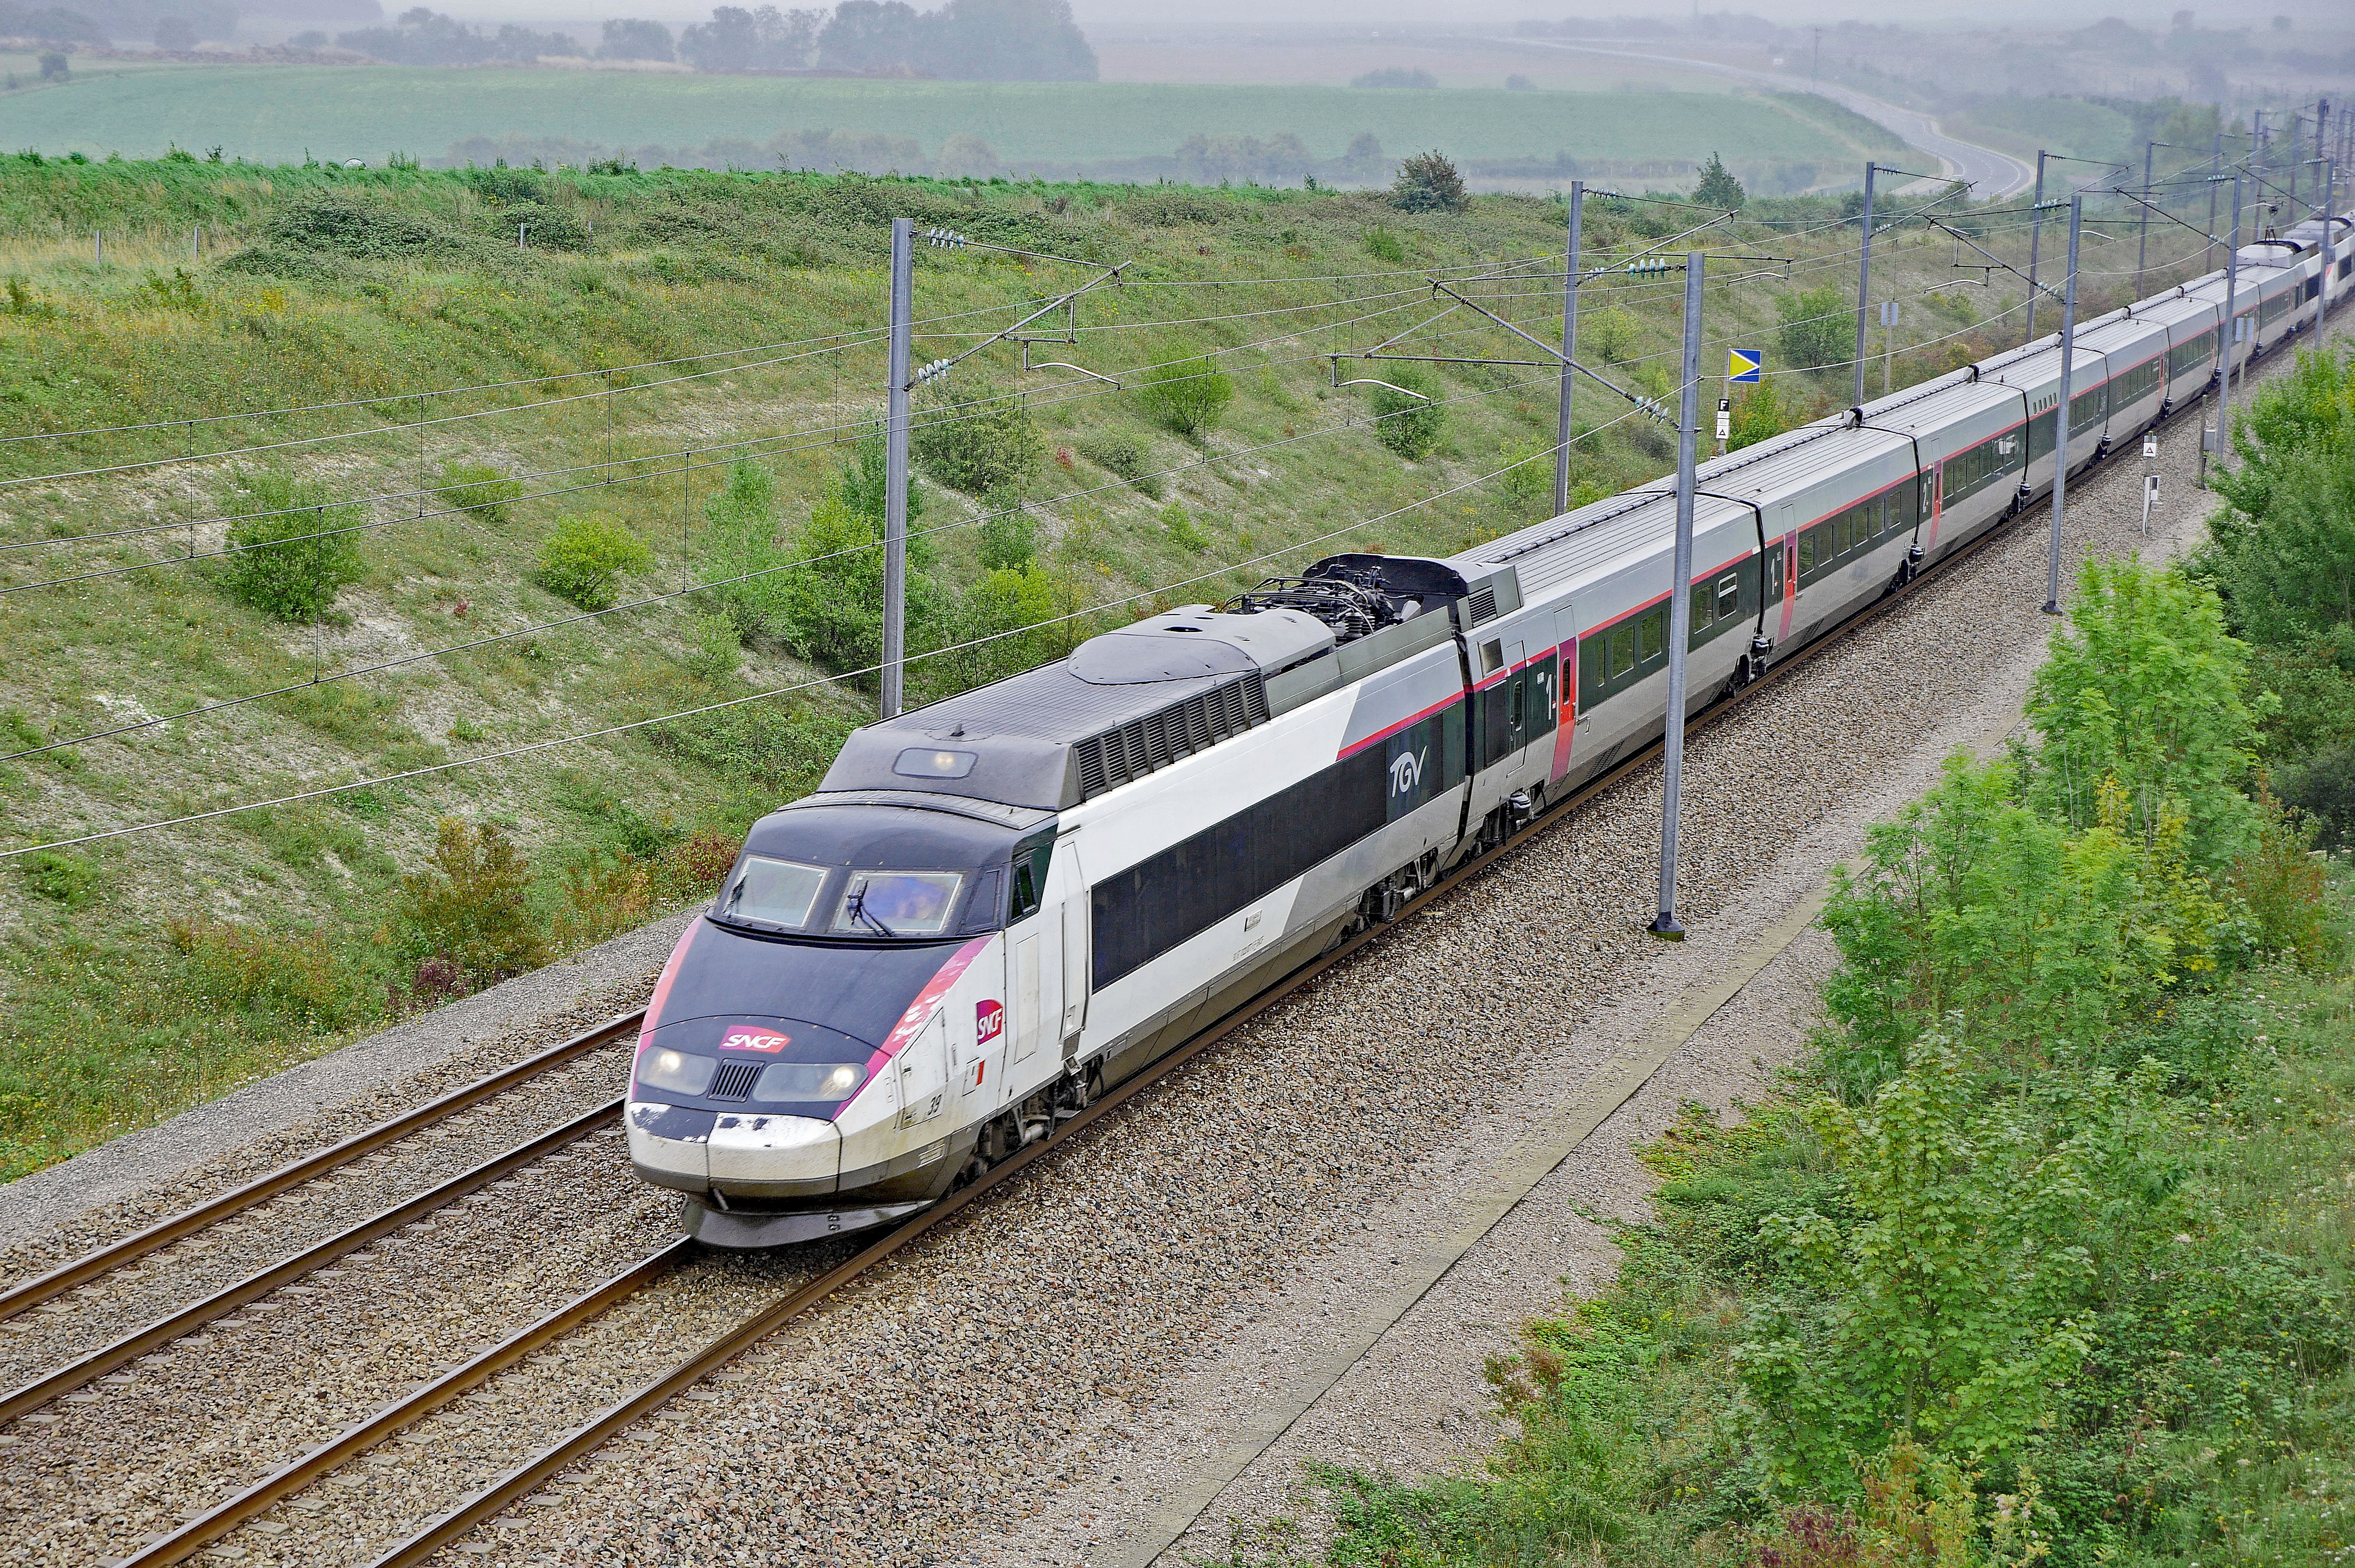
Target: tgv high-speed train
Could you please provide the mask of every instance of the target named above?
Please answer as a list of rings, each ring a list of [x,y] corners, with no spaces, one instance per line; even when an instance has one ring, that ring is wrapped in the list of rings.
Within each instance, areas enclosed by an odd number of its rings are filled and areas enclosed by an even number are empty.
[[[1065,659],[854,732],[817,792],[759,821],[713,906],[683,934],[647,1008],[628,1098],[628,1147],[644,1179],[685,1192],[685,1228],[718,1246],[762,1247],[858,1230],[913,1212],[1026,1144],[1357,927],[1386,919],[1450,867],[1494,848],[1563,793],[1656,737],[1664,728],[1675,486],[1667,479],[1441,560],[1341,554],[1228,603],[1159,613],[1085,643]],[[1696,710],[2048,492],[2062,444],[2074,470],[2211,386],[2225,351],[2243,357],[2272,348],[2346,289],[2355,253],[2338,218],[2339,251],[2326,270],[2318,222],[2241,251],[2233,334],[2225,331],[2222,272],[2079,325],[2064,436],[2056,336],[1705,464],[1698,475],[1689,688]]]

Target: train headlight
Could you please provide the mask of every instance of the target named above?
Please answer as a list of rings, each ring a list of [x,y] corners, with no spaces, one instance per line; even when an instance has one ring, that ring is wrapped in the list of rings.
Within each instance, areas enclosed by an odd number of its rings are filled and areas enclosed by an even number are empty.
[[[753,1100],[770,1103],[838,1101],[848,1098],[861,1084],[867,1076],[866,1064],[850,1062],[830,1063],[775,1062],[763,1069],[751,1092]]]
[[[634,1072],[638,1083],[645,1085],[690,1094],[700,1094],[709,1088],[719,1064],[717,1059],[692,1055],[674,1049],[654,1048],[640,1053]]]

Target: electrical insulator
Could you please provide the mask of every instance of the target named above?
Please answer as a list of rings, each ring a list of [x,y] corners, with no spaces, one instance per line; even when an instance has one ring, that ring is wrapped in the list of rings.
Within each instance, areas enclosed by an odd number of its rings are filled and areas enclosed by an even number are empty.
[[[925,229],[924,234],[927,240],[935,247],[962,248],[968,242],[964,237],[943,228],[935,227]]]

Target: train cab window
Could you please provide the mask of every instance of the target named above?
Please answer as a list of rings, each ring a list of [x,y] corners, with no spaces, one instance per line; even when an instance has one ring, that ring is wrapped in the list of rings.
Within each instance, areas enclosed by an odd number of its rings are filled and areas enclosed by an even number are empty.
[[[822,868],[755,855],[749,857],[727,893],[721,911],[725,917],[795,929],[805,925],[827,874]]]
[[[1629,623],[1623,623],[1611,630],[1608,642],[1608,676],[1615,678],[1634,669],[1636,660],[1635,626]]]
[[[1717,584],[1716,618],[1722,620],[1735,615],[1739,610],[1741,585],[1739,575],[1735,573],[1727,573],[1720,579]]]
[[[1639,658],[1646,663],[1665,654],[1667,610],[1664,605],[1644,615],[1638,623]]]
[[[868,933],[890,936],[936,935],[945,929],[964,877],[957,872],[876,871],[853,873],[848,880],[832,927],[837,933]]]
[[[1039,909],[1045,882],[1045,875],[1051,851],[1051,841],[1024,849],[1018,848],[1012,869],[1007,919],[1009,923],[1028,917]]]

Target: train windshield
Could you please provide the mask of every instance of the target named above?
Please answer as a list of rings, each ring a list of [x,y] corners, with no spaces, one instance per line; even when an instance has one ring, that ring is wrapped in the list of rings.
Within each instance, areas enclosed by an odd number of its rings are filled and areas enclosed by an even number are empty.
[[[711,919],[761,934],[866,945],[900,942],[932,943],[993,931],[1005,924],[1016,832],[950,812],[847,804],[788,808],[757,822],[711,912]]]
[[[876,871],[854,873],[848,878],[832,929],[839,933],[866,931],[887,936],[938,934],[946,927],[964,878],[954,872]]]
[[[827,877],[826,869],[753,855],[747,857],[722,901],[721,912],[730,918],[797,929],[805,923]]]

